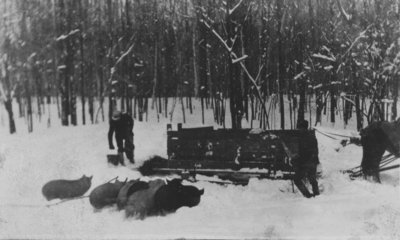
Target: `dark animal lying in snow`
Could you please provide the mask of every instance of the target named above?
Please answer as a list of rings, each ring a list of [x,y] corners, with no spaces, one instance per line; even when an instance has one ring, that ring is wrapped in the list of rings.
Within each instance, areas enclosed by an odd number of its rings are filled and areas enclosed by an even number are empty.
[[[144,176],[154,175],[156,172],[153,170],[155,166],[165,166],[168,160],[162,157],[155,155],[157,156],[153,156],[145,161],[144,161],[143,165],[138,168],[139,172]]]
[[[153,215],[157,213],[155,206],[154,196],[159,188],[165,184],[164,180],[159,179],[148,182],[150,188],[137,191],[133,193],[129,196],[127,204],[125,208],[126,217],[130,217],[134,216],[140,219],[144,219],[146,216]]]
[[[129,198],[126,208],[126,216],[129,217],[134,216],[140,219],[144,219],[146,216],[157,215],[164,215],[167,213],[173,212],[184,206],[193,207],[199,204],[201,196],[204,192],[204,190],[200,190],[193,186],[188,186],[182,185],[182,179],[174,179],[166,183],[162,180],[149,181],[149,188],[145,190],[141,190],[134,192]]]
[[[181,207],[185,206],[189,207],[193,207],[199,204],[201,196],[204,194],[204,189],[200,190],[193,186],[188,186],[182,185],[182,179],[174,179],[170,181],[167,181],[167,185],[161,186],[156,193],[154,198],[156,210],[160,213],[163,214],[170,212],[174,212]]]
[[[45,184],[42,189],[42,192],[44,196],[48,201],[54,199],[62,199],[78,197],[83,195],[87,191],[88,191],[91,185],[91,181],[93,176],[87,178],[84,174],[80,179],[74,180],[53,180]]]
[[[117,195],[117,205],[119,210],[120,210],[124,209],[127,203],[129,196],[133,194],[135,192],[141,190],[147,189],[149,188],[149,184],[146,182],[141,181],[137,180],[131,180],[122,187]]]
[[[388,151],[398,157],[400,156],[400,119],[396,120],[398,121],[390,122],[383,121],[379,122],[374,122],[369,125],[365,128],[360,131],[361,138],[361,142],[363,149],[363,155],[361,165],[363,174],[365,178],[372,177],[373,181],[380,182],[379,169],[380,162],[385,151]]]
[[[100,209],[106,206],[115,204],[117,202],[117,198],[121,188],[126,184],[126,181],[122,182],[117,180],[114,183],[108,182],[104,184],[98,186],[90,192],[89,199],[90,203],[94,208],[99,209]]]

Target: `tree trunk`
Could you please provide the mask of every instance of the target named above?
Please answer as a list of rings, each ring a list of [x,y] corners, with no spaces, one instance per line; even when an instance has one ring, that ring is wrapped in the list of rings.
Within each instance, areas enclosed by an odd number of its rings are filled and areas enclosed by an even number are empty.
[[[154,68],[153,85],[152,100],[152,104],[151,109],[154,109],[154,106],[156,102],[156,94],[158,86],[157,82],[158,78],[158,43],[159,45],[158,36],[158,30],[156,26],[155,36],[154,47]],[[158,111],[157,114],[158,116]]]
[[[89,108],[89,113],[91,124],[95,123],[94,122],[94,100],[93,96],[90,96],[88,100]]]
[[[37,66],[33,66],[32,72],[31,73],[33,78],[35,82],[36,88],[36,97],[37,109],[37,113],[39,118],[39,122],[41,122],[42,112],[41,104],[42,94],[41,83],[40,74]]]
[[[9,128],[10,134],[12,134],[16,132],[16,128],[14,118],[12,107],[12,100],[13,99],[9,98],[5,101],[5,107],[7,111],[9,118]]]
[[[69,107],[70,100],[69,99],[69,76],[68,72],[67,59],[68,53],[63,53],[66,51],[68,52],[67,47],[68,43],[65,42],[68,40],[61,40],[59,44],[59,51],[61,54],[61,58],[63,61],[63,67],[59,66],[57,69],[61,71],[60,76],[61,74],[60,81],[63,81],[60,85],[61,89],[60,88],[61,96],[61,122],[63,126],[69,126],[69,119],[68,117],[70,112]],[[59,22],[57,30],[58,30],[58,34],[65,34],[64,31],[65,28],[64,23],[66,22],[65,13],[65,9],[64,0],[59,0]]]
[[[139,122],[142,122],[143,120],[143,99],[140,95],[140,97],[138,97],[138,118]]]
[[[48,108],[48,115],[47,126],[48,128],[51,127],[51,89],[49,86],[47,92],[47,97],[46,101]]]
[[[230,103],[231,117],[232,129],[242,129],[241,123],[241,119],[243,112],[242,94],[240,82],[238,78],[240,74],[240,69],[232,63],[232,59],[229,52],[227,55],[226,61],[228,68],[228,81],[230,85],[229,87],[230,93]],[[235,26],[234,26],[232,17],[229,13],[232,6],[232,0],[228,0],[226,6],[226,18],[225,22],[227,31],[227,45],[231,47],[233,52],[238,49],[237,44],[233,45],[234,31]]]
[[[149,113],[148,108],[148,102],[149,100],[146,96],[145,98],[145,107],[144,105],[146,116],[146,123],[148,120],[148,111]]]
[[[193,30],[192,42],[193,54],[193,66],[194,84],[194,96],[197,98],[199,95],[200,84],[199,83],[198,69],[197,66],[198,66],[197,59],[197,53],[196,42],[197,44],[196,37],[196,27],[194,27]]]
[[[27,78],[25,81],[25,87],[27,103],[27,118],[28,128],[28,132],[32,132],[33,130],[33,125],[32,108],[31,94],[30,91],[29,81]],[[28,77],[27,75],[26,73],[26,77]]]
[[[84,49],[84,41],[83,34],[84,29],[83,28],[84,22],[84,18],[85,16],[81,1],[78,1],[78,3],[80,14],[80,31],[79,35],[80,51],[80,72],[81,94],[82,114],[82,124],[84,125],[86,124],[85,103],[85,70]]]
[[[198,75],[199,79],[195,83],[195,85],[198,85],[198,93],[200,94],[202,117],[202,124],[206,123],[205,122],[205,99],[207,95],[206,93],[207,91],[207,50],[206,52],[207,44],[207,32],[206,34],[207,29],[205,28],[204,24],[197,24],[197,25],[199,29],[199,36],[198,59],[197,63],[199,67],[198,68]],[[195,55],[196,51],[194,48],[194,53]]]
[[[277,69],[278,79],[277,77],[278,85],[279,98],[280,106],[280,114],[281,118],[280,119],[281,129],[285,129],[285,122],[284,101],[283,95],[285,87],[284,67],[282,47],[282,35],[281,31],[282,19],[282,7],[283,1],[279,0],[276,0],[277,7],[277,11],[276,15],[278,23],[277,30],[278,53],[278,62]]]
[[[112,5],[113,1],[111,0],[107,0],[107,13],[108,23],[107,21],[108,27],[108,62],[107,66],[109,71],[111,71],[112,68],[114,63],[114,57],[113,50],[114,44],[113,40],[114,36],[113,26],[114,26]],[[109,93],[109,108],[108,119],[111,120],[112,114],[113,111],[116,106],[116,97],[114,93],[116,92],[115,88],[115,84],[111,84],[111,90]],[[115,80],[111,78],[112,77],[110,72],[110,75],[109,73],[110,81],[114,81]],[[108,82],[110,86],[111,82]]]
[[[363,117],[362,112],[360,106],[360,98],[359,93],[356,93],[355,98],[355,102],[356,116],[357,126],[357,130],[360,131],[363,127]]]
[[[400,77],[399,79],[399,74],[395,74],[397,75],[393,76],[393,101],[392,108],[391,113],[392,111],[391,120],[393,121],[397,119],[397,105],[398,101],[399,85]]]
[[[352,62],[352,73],[353,87],[355,96],[354,103],[355,101],[356,118],[357,126],[357,130],[360,131],[363,127],[363,117],[362,112],[360,108],[360,93],[358,83],[359,80],[357,74],[356,64],[353,60]],[[351,113],[351,109],[353,108],[350,108],[350,115]]]
[[[19,113],[19,117],[21,118],[25,116],[24,107],[22,100],[22,98],[20,92],[18,92],[18,96],[17,94],[16,98],[18,105]],[[20,88],[19,86],[18,88]]]
[[[297,126],[300,122],[305,120],[305,115],[306,95],[306,80],[303,76],[299,76],[299,103],[298,107],[297,124]],[[299,43],[298,45],[299,49],[298,60],[299,61],[297,73],[301,73],[303,70],[303,41],[304,39],[303,34],[299,33],[298,38]]]
[[[59,77],[58,64],[59,63],[57,55],[57,50],[61,50],[62,47],[61,44],[56,42],[53,46],[52,51],[52,57],[51,55],[53,62],[52,61],[54,86],[56,87],[55,95],[56,95],[57,114],[58,118],[61,118],[61,114],[59,100],[59,94],[61,91],[61,81]],[[53,1],[52,8],[53,18],[53,22],[52,29],[54,33],[58,35],[59,31],[57,21],[57,4]],[[60,46],[61,47],[57,47],[58,43]]]
[[[76,89],[75,82],[74,51],[74,40],[71,36],[66,39],[67,49],[67,56],[66,60],[67,72],[67,76],[69,84],[69,94],[70,98],[69,107],[69,113],[71,117],[71,124],[75,126],[77,125],[77,121],[76,98]],[[76,3],[67,1],[68,12],[67,21],[67,31],[68,33],[72,31],[73,29],[73,25],[75,8],[75,4]]]
[[[330,96],[330,116],[331,114],[330,119],[331,123],[335,123],[335,117],[336,101],[334,88],[332,85],[330,92],[331,93]]]

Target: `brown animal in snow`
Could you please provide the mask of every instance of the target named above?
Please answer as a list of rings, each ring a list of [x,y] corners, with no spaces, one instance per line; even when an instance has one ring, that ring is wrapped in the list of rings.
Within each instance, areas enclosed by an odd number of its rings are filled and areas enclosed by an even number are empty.
[[[98,186],[90,192],[89,199],[90,203],[94,208],[99,209],[103,208],[103,207],[115,204],[117,202],[117,198],[121,188],[126,184],[126,181],[122,182],[117,180],[114,183],[108,182],[104,184]]]
[[[129,196],[127,204],[125,208],[126,217],[131,217],[133,216],[143,220],[146,216],[153,215],[157,213],[155,206],[155,200],[154,196],[159,188],[166,184],[164,180],[159,179],[149,182],[149,188],[141,190],[135,192],[130,196]]]
[[[117,197],[117,205],[119,210],[120,210],[124,209],[127,203],[129,196],[133,193],[139,190],[147,189],[149,188],[149,184],[146,182],[141,181],[137,180],[131,180],[123,186],[120,190]]]
[[[42,188],[42,193],[47,200],[49,201],[53,199],[62,199],[73,198],[81,196],[88,191],[91,186],[91,181],[93,176],[89,177],[83,175],[80,179],[74,180],[64,180],[64,179],[48,181]]]

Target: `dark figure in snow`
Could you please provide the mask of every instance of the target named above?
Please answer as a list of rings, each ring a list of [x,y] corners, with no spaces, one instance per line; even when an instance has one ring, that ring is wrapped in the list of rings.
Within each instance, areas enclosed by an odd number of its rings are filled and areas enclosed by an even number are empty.
[[[119,111],[114,111],[112,115],[112,119],[110,121],[110,126],[108,134],[109,149],[115,149],[113,143],[112,136],[115,131],[115,137],[118,149],[118,155],[122,165],[124,165],[123,151],[131,163],[134,163],[134,155],[133,132],[133,120],[130,115],[126,113],[122,113]]]
[[[373,181],[380,183],[380,179],[379,170],[380,162],[385,151],[389,152],[397,157],[400,157],[400,118],[393,122],[381,121],[372,123],[365,128],[360,131],[361,139],[361,143],[363,150],[363,155],[361,165],[363,175],[365,179],[372,177]]]
[[[316,127],[319,122],[321,124],[322,115],[323,105],[323,101],[322,97],[323,99],[323,95],[322,91],[317,97],[316,102],[317,107],[316,112],[316,118],[315,125]]]
[[[302,132],[301,136],[299,140],[299,146],[298,155],[292,159],[292,163],[295,173],[294,182],[297,187],[304,196],[308,198],[319,195],[319,191],[317,179],[317,165],[319,164],[318,151],[318,145],[317,141],[313,132],[307,130],[308,128],[308,121],[302,119],[298,124],[297,128]],[[313,193],[312,195],[305,185],[303,180],[308,179],[312,187]]]

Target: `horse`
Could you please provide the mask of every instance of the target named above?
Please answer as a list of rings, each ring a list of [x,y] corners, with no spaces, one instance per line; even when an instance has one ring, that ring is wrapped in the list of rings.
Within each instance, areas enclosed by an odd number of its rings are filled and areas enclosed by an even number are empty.
[[[393,122],[383,121],[373,122],[365,128],[360,131],[361,139],[361,143],[363,150],[363,154],[361,164],[361,168],[365,180],[371,177],[373,181],[380,183],[379,167],[383,154],[387,151],[397,157],[400,157],[400,118]]]

